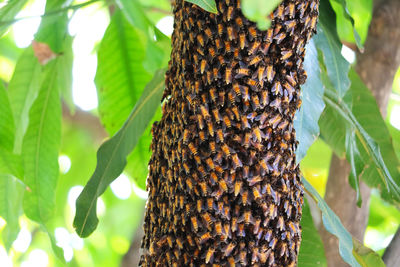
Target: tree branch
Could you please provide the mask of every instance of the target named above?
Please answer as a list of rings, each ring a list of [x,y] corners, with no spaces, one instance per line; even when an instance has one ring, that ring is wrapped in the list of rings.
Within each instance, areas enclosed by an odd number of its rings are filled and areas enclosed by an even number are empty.
[[[400,256],[399,258],[400,252],[400,227],[399,227],[396,233],[388,247],[387,247],[383,256],[383,259],[387,267],[395,267],[400,266]]]
[[[396,0],[388,0],[384,1],[375,1],[373,15],[367,39],[365,45],[365,53],[357,53],[357,61],[356,70],[366,85],[372,92],[376,99],[383,117],[387,116],[386,115],[387,104],[392,90],[393,79],[400,63],[400,51],[399,47],[400,39],[400,17],[397,15],[400,11],[400,1]],[[348,178],[350,167],[346,160],[333,155],[331,162],[330,171],[327,184],[325,199],[328,204],[341,219],[344,225],[354,237],[362,241],[368,220],[369,210],[370,189],[363,183],[359,184],[362,194],[363,204],[361,208],[356,207],[356,192],[348,185]],[[321,231],[321,236],[324,242],[325,249],[327,253],[328,266],[347,266],[342,260],[338,252],[337,239],[325,231]]]

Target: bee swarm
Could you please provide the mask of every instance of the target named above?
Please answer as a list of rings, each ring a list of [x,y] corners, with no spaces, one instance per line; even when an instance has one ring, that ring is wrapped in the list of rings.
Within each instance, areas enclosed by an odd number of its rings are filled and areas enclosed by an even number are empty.
[[[172,39],[172,52],[166,79],[162,120],[153,126],[152,156],[150,160],[148,182],[149,198],[147,202],[142,247],[141,266],[296,266],[301,237],[300,221],[303,201],[303,187],[300,181],[300,171],[296,163],[295,152],[297,144],[293,123],[295,112],[301,106],[300,87],[307,78],[302,66],[307,42],[315,31],[318,15],[318,0],[284,0],[270,16],[272,21],[271,28],[262,32],[242,14],[239,0],[217,0],[218,14],[212,14],[182,0],[174,0],[173,5],[175,18]]]

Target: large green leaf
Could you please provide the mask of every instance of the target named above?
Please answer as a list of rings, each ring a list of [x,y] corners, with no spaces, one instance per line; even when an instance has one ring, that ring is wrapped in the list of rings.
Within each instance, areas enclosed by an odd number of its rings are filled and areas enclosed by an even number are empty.
[[[304,63],[304,67],[307,72],[308,78],[306,82],[302,87],[302,99],[303,103],[301,109],[296,114],[294,122],[294,127],[296,131],[296,136],[299,141],[299,145],[296,152],[296,159],[299,163],[303,157],[304,158],[308,149],[319,136],[319,130],[318,121],[321,114],[324,109],[325,105],[323,101],[323,96],[324,88],[320,78],[321,72],[318,61],[318,54],[313,40],[311,40],[306,49],[306,54]]]
[[[27,2],[27,0],[9,0],[7,4],[0,9],[0,36],[1,38],[6,31],[7,31],[8,27],[12,25],[12,21],[17,14],[24,6]]]
[[[130,23],[136,28],[140,30],[144,33],[149,36],[147,37],[153,37],[151,36],[149,35],[152,27],[153,27],[151,22],[147,17],[139,0],[116,0],[116,2],[119,7],[122,11],[129,22]]]
[[[319,25],[317,28],[317,34],[314,38],[316,43],[317,48],[323,52],[323,56],[329,78],[332,82],[333,86],[338,93],[339,97],[343,97],[346,93],[350,85],[350,81],[348,77],[348,72],[350,68],[350,64],[345,60],[341,54],[342,45],[339,39],[336,31],[335,14],[328,1],[322,1],[320,7]]]
[[[0,147],[7,150],[12,151],[14,144],[14,134],[15,130],[13,117],[12,112],[9,101],[9,99],[2,81],[0,79]]]
[[[2,235],[4,244],[7,250],[9,250],[13,242],[17,237],[19,230],[19,216],[21,213],[22,199],[24,190],[24,186],[21,182],[10,175],[0,175],[0,215],[7,223],[6,227],[2,231]]]
[[[343,140],[343,144],[346,149],[347,158],[350,163],[357,163],[352,167],[353,175],[364,180],[371,187],[375,187],[380,189],[382,197],[389,202],[396,203],[400,203],[400,184],[399,163],[395,154],[389,132],[382,118],[375,100],[371,93],[365,86],[357,75],[353,69],[350,73],[352,85],[344,98],[340,98],[330,86],[326,87],[324,99],[328,111],[325,115],[334,114],[340,118],[340,120],[335,120],[335,124],[329,123],[320,124],[322,136],[332,146],[329,140]],[[346,142],[346,138],[351,138],[354,134],[357,141]],[[337,131],[334,129],[347,129],[342,132]],[[330,121],[329,116],[325,116],[326,120]],[[357,183],[354,179],[350,184]],[[358,153],[354,153],[357,149]]]
[[[302,239],[298,259],[298,267],[304,267],[327,266],[327,263],[323,244],[320,236],[317,229],[314,224],[309,205],[306,199],[305,203],[302,209],[302,217],[301,221],[302,235]]]
[[[57,70],[56,66],[57,60],[50,62],[46,67],[46,74],[43,81],[37,98],[33,104],[29,114],[29,125],[23,141],[22,153],[23,163],[25,171],[25,177],[24,181],[28,188],[24,198],[24,210],[26,214],[30,219],[43,223],[48,222],[52,216],[54,209],[54,193],[58,177],[58,152],[60,144],[61,130],[61,112],[60,93],[56,83],[57,77]]]
[[[331,2],[335,2],[341,6],[342,16],[351,24],[353,32],[354,39],[356,43],[356,44],[361,51],[363,51],[364,48],[363,47],[360,36],[356,29],[354,19],[350,13],[348,6],[349,0],[330,0]],[[340,14],[336,13],[336,15],[340,16]],[[323,0],[325,1],[327,0]]]
[[[308,194],[314,199],[322,213],[322,219],[325,229],[329,232],[337,237],[339,242],[339,252],[344,261],[354,267],[380,267],[385,266],[382,260],[378,254],[369,248],[363,246],[360,242],[353,238],[349,232],[345,228],[341,222],[339,218],[330,208],[324,200],[309,182],[303,177],[302,181]]]
[[[15,137],[14,152],[18,154],[21,152],[22,140],[28,125],[28,114],[32,104],[37,96],[40,84],[41,76],[41,67],[36,57],[35,57],[31,46],[28,46],[18,60],[14,72],[8,87],[8,93],[11,107],[14,118],[15,128]]]
[[[17,155],[8,150],[1,148],[0,149],[0,174],[10,174],[21,180],[23,179],[23,169],[21,157],[20,155]]]
[[[218,12],[216,5],[215,0],[186,0],[184,1],[192,3],[194,4],[209,12],[217,14]]]
[[[283,1],[281,0],[260,1],[258,0],[243,0],[242,3],[242,10],[244,15],[250,20],[256,22],[259,29],[264,30],[268,29],[271,23],[270,19],[268,17],[273,10]]]
[[[77,200],[76,205],[76,213],[73,224],[79,236],[86,237],[92,233],[96,228],[98,223],[98,219],[96,215],[97,198],[107,189],[108,185],[118,177],[122,172],[126,164],[126,158],[135,146],[159,106],[164,86],[164,74],[165,70],[161,70],[156,73],[154,77],[145,88],[141,97],[127,120],[123,126],[113,137],[102,144],[97,153],[97,165],[95,171]]]
[[[113,16],[109,26],[105,33],[98,52],[98,67],[95,80],[98,92],[99,104],[99,112],[100,118],[107,131],[112,135],[121,127],[139,98],[143,89],[151,78],[151,76],[144,68],[142,64],[145,51],[142,44],[141,36],[128,22],[124,17],[121,12],[116,12]]]

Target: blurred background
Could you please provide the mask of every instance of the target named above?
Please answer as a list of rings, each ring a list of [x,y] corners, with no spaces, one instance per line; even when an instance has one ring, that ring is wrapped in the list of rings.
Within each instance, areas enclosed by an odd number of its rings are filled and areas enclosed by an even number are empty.
[[[97,148],[108,135],[99,121],[97,108],[98,102],[96,87],[94,81],[97,65],[97,50],[110,21],[110,7],[104,1],[91,1],[90,5],[83,6],[78,9],[68,11],[71,18],[68,27],[69,34],[73,37],[73,65],[72,102],[63,104],[62,148],[59,156],[60,176],[57,188],[56,199],[57,211],[55,235],[57,244],[64,249],[64,256],[69,266],[119,266],[132,243],[138,244],[136,232],[140,230],[147,195],[144,184],[149,156],[149,129],[144,135],[145,140],[138,145],[133,154],[140,155],[134,163],[128,165],[126,172],[113,182],[105,194],[100,197],[98,204],[98,211],[100,222],[97,230],[88,239],[81,239],[74,232],[72,223],[75,212],[75,201],[87,181],[95,169]],[[56,266],[60,263],[55,259],[47,235],[41,231],[38,225],[22,215],[19,220],[21,229],[8,254],[0,242],[0,266],[42,267],[49,266]],[[23,50],[30,45],[37,30],[45,7],[45,0],[30,0],[17,15],[17,20],[6,35],[0,39],[0,78],[7,83],[10,81],[17,61]],[[377,192],[373,192],[370,208],[370,216],[364,242],[368,246],[380,253],[389,243],[400,223],[400,212],[381,200]],[[332,152],[321,140],[317,140],[309,150],[301,165],[302,171],[305,176],[323,196]],[[165,35],[170,36],[174,25],[168,0],[141,0],[149,17]],[[394,81],[386,121],[393,137],[397,155],[400,156],[400,70]],[[371,0],[369,6],[353,7],[353,14],[362,39],[366,36],[370,18]],[[343,47],[342,53],[349,62],[354,63],[355,53],[347,47]],[[339,27],[342,40],[353,34],[346,32],[346,27]],[[5,222],[0,216],[0,233],[5,226]],[[87,2],[74,1],[73,5]],[[133,249],[132,254],[139,253]],[[6,2],[0,2],[1,7]]]

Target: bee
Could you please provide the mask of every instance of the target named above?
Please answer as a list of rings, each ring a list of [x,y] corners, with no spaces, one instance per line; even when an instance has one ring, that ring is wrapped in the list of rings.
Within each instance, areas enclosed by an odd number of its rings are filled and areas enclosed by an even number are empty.
[[[203,74],[205,70],[207,65],[207,62],[204,58],[201,62],[200,70],[201,74]]]
[[[236,70],[236,72],[235,79],[240,78],[247,76],[251,75],[250,74],[250,70],[241,62],[239,62],[240,68]]]
[[[274,36],[274,40],[276,40],[276,43],[279,44],[286,38],[286,34],[282,32],[278,34],[279,35]],[[294,30],[294,29],[295,28],[291,29]]]
[[[251,127],[249,123],[246,115],[242,115],[241,117],[242,127],[245,129],[250,129]]]
[[[245,237],[246,235],[244,227],[245,225],[242,223],[240,223],[239,225],[238,223],[237,236],[241,237]]]
[[[232,154],[232,158],[233,168],[236,169],[240,167],[243,167],[243,165],[239,158],[237,154],[235,153],[236,154]]]
[[[205,120],[209,120],[210,119],[210,115],[207,107],[203,105],[200,105],[200,110],[202,115]]]
[[[225,83],[227,84],[231,84],[232,82],[232,68],[227,67],[225,70]]]
[[[255,201],[259,201],[262,197],[261,191],[260,190],[258,186],[254,186],[252,189],[252,191],[254,198]]]
[[[192,216],[191,219],[192,226],[195,232],[198,232],[199,224],[198,220],[196,216]]]
[[[285,230],[285,226],[283,216],[279,216],[278,219],[276,227],[281,231]]]
[[[217,133],[216,137],[217,141],[217,143],[222,143],[224,141],[224,137],[222,129],[217,129],[216,133]]]
[[[252,186],[262,181],[263,179],[260,175],[256,175],[247,180],[249,184],[249,186]]]
[[[252,55],[255,54],[260,46],[261,42],[259,41],[254,41],[248,52],[248,55]]]
[[[222,41],[221,40],[217,38],[216,40],[215,38],[215,44],[218,51],[222,49],[222,42],[221,44]]]
[[[281,60],[286,60],[292,56],[293,55],[293,51],[291,50],[282,50],[281,53],[282,57],[281,55]]]
[[[227,192],[228,191],[228,187],[226,181],[223,179],[219,179],[218,182],[220,188],[223,192]]]
[[[203,234],[202,234],[199,239],[199,243],[202,244],[203,244],[212,237],[210,233],[211,232],[207,232]]]
[[[267,81],[271,83],[273,81],[275,74],[275,73],[274,69],[272,65],[268,65],[266,69],[266,73],[267,71],[266,75]]]
[[[228,53],[232,52],[232,50],[231,43],[228,41],[224,41],[225,48],[225,52]],[[225,65],[225,62],[224,63]]]
[[[273,117],[269,120],[269,124],[273,126],[272,127],[274,130],[280,122],[281,122],[282,118],[280,114],[278,114],[274,117]]]
[[[208,51],[210,56],[212,57],[210,58],[214,58],[216,53],[216,52],[214,48],[215,47],[209,47]]]
[[[205,47],[204,46],[205,42],[204,44],[204,39],[203,35],[199,34],[198,34],[196,38],[197,38],[197,40],[201,47]]]
[[[223,144],[221,148],[222,150],[222,151],[226,157],[230,156],[231,155],[231,151],[232,149],[228,147],[228,146],[227,144]]]
[[[250,100],[249,88],[246,86],[241,86],[242,96],[242,98],[245,102]]]
[[[231,219],[230,214],[230,210],[229,206],[224,206],[224,207],[223,211],[221,215],[227,220],[230,220]],[[228,226],[229,228],[229,225]]]
[[[265,73],[265,68],[266,70],[265,66],[262,65],[258,67],[257,72],[258,73],[255,73],[257,76],[259,82],[262,87],[264,83]]]
[[[233,106],[231,109],[231,110],[233,113],[237,121],[240,121],[240,116],[239,111],[237,106]],[[233,103],[232,105],[234,105]]]
[[[217,88],[213,87],[212,88],[211,87],[209,91],[211,99],[215,104],[217,98],[217,94],[216,89]]]
[[[231,128],[232,125],[231,122],[230,118],[226,115],[223,117],[223,121],[226,128]]]
[[[269,97],[268,92],[267,90],[263,90],[262,92],[261,90],[261,97],[260,102],[261,108],[264,108],[269,102]]]
[[[242,29],[244,25],[243,26],[243,21],[241,17],[239,16],[237,16],[235,20],[237,27],[238,25],[240,29]]]
[[[232,241],[234,242],[230,242],[227,246],[223,248],[223,250],[225,257],[228,257],[232,252],[236,246],[236,242]]]
[[[186,174],[189,174],[190,172],[190,168],[186,162],[184,162],[183,165],[184,171],[185,169]]]
[[[193,143],[189,143],[188,146],[192,154],[197,155],[198,152],[197,149]]]
[[[279,92],[282,96],[283,94],[283,92],[281,84],[279,81],[276,81],[272,87],[271,90],[271,92],[275,93],[276,96]]]
[[[195,90],[196,94],[199,94],[200,90],[202,90],[200,84],[199,80],[198,82],[197,80],[195,83]]]
[[[242,49],[247,46],[247,42],[245,33],[243,32],[242,31],[239,35],[239,41],[241,50]]]
[[[236,181],[234,187],[234,193],[235,197],[239,195],[240,192],[241,194],[242,188],[242,181]]]
[[[279,5],[276,9],[271,15],[271,20],[275,19],[273,18],[278,18],[282,20],[284,19],[284,7],[283,5]]]
[[[201,141],[201,143],[205,142],[206,138],[205,132],[204,131],[200,131],[199,133],[199,137]]]
[[[290,19],[294,18],[295,12],[295,4],[291,2],[292,3],[289,3],[285,10],[285,15],[288,15]]]
[[[288,125],[290,123],[286,120],[282,121],[278,126],[278,129],[282,131],[284,131]]]
[[[252,41],[257,38],[257,31],[255,27],[256,26],[250,26],[248,30],[249,34],[250,34],[249,37],[250,41]]]
[[[272,238],[268,245],[273,251],[278,241],[277,238],[273,237]]]
[[[204,122],[203,118],[201,114],[198,114],[197,117],[198,121],[198,125],[201,130],[204,128]]]
[[[260,55],[255,55],[257,56],[253,57],[249,63],[250,67],[252,65],[255,65],[259,63],[262,59]],[[260,78],[259,80],[261,80]]]
[[[224,31],[224,27],[223,24],[218,24],[217,27],[218,35],[221,37]]]
[[[252,134],[253,132],[253,141],[261,143],[263,138],[265,137],[264,133],[262,132],[258,126],[255,126],[253,129]]]
[[[244,189],[241,195],[241,201],[244,206],[249,205],[250,203],[249,195],[249,191],[245,190]]]
[[[292,34],[293,34],[295,27],[297,23],[296,20],[292,20],[284,22],[284,24],[286,27],[287,31],[291,33]]]
[[[210,28],[208,26],[204,31],[204,32],[206,35],[208,39],[213,39],[213,34]]]
[[[317,21],[318,17],[317,16],[313,16],[311,20],[310,27],[314,29],[316,28]]]
[[[258,86],[260,86],[258,82],[256,80],[248,78],[247,80],[246,78],[246,82],[248,86],[249,85],[253,91],[259,91],[260,87]]]
[[[258,247],[253,247],[252,249],[251,264],[252,266],[256,265],[254,264],[259,261],[258,256],[259,258],[258,254],[259,256],[259,251]]]
[[[235,34],[234,30],[232,26],[228,26],[227,28],[228,36],[229,40],[231,41],[235,39]]]
[[[219,236],[223,235],[223,230],[222,223],[219,221],[214,224],[215,230],[216,235]]]
[[[211,263],[213,262],[215,249],[212,245],[207,251],[205,257],[205,262],[206,264]]]
[[[186,146],[187,145],[190,137],[190,131],[187,129],[185,129],[183,135],[183,142]]]

